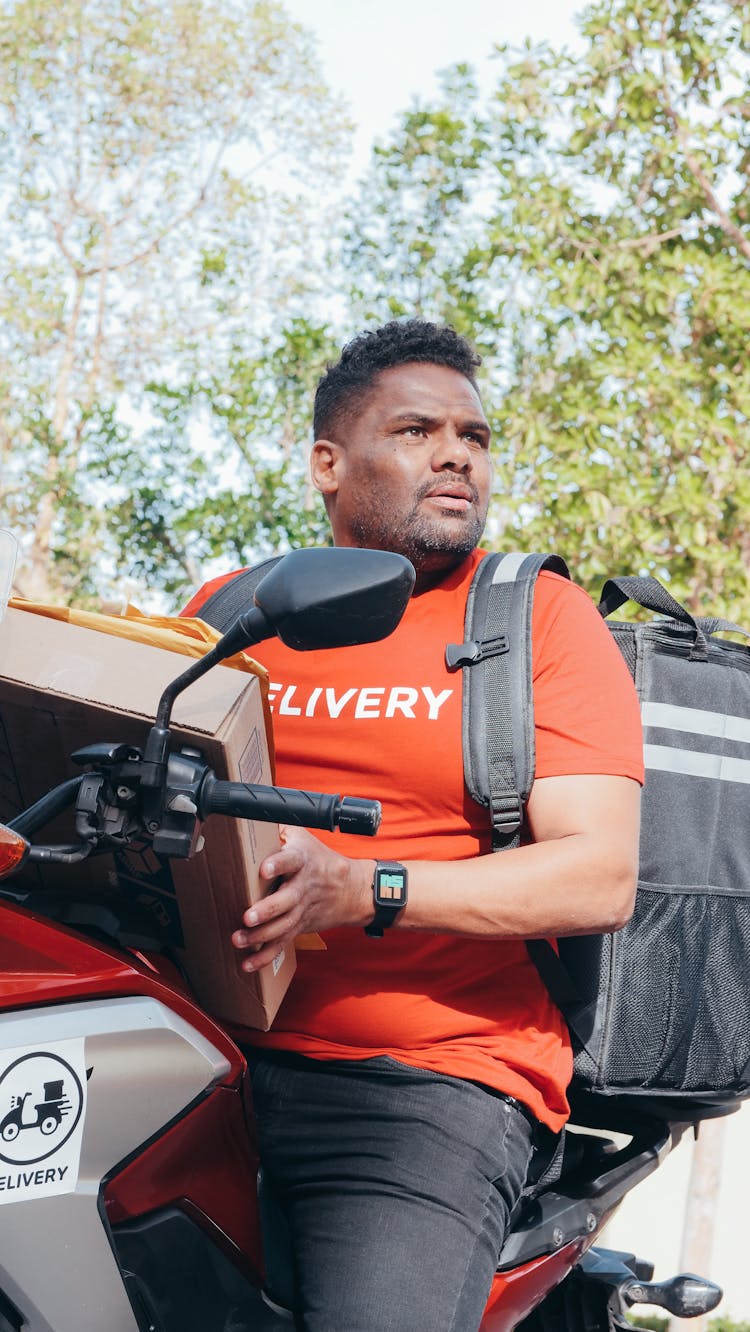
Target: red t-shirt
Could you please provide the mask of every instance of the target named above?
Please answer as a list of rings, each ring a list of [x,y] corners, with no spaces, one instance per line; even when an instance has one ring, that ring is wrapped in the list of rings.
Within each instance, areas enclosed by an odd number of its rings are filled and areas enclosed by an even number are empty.
[[[253,650],[269,672],[279,784],[380,799],[384,815],[376,839],[319,833],[320,838],[351,858],[458,861],[490,851],[488,811],[474,802],[464,786],[461,739],[461,674],[446,670],[445,644],[462,641],[467,590],[481,553],[476,552],[435,589],[412,598],[395,633],[378,644],[300,654],[274,640]],[[395,930],[374,941],[359,930],[343,928],[325,933],[326,951],[300,951],[297,971],[270,1032],[253,1034],[254,1045],[293,1050],[315,1058],[358,1059],[388,1054],[410,1065],[471,1079],[516,1096],[553,1129],[559,1130],[567,1115],[566,1089],[571,1073],[571,1052],[565,1025],[528,956],[524,943]],[[609,773],[643,780],[641,727],[636,694],[621,655],[586,592],[554,574],[543,571],[538,580],[533,607],[533,676],[537,777]],[[225,580],[218,579],[204,587],[185,610],[189,615]],[[461,875],[457,865],[456,908],[460,915]]]

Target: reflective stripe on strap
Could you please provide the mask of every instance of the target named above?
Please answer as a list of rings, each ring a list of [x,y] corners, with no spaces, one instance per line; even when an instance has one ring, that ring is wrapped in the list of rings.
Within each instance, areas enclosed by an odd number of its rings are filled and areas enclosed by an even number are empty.
[[[527,557],[527,553],[519,552],[513,552],[503,556],[497,563],[492,575],[492,584],[509,583],[515,581],[520,566]]]

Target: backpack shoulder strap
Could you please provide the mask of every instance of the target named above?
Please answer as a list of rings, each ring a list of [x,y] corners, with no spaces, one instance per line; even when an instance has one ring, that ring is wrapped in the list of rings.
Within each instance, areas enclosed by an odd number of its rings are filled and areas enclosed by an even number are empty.
[[[244,612],[252,601],[255,589],[261,580],[282,557],[277,555],[269,558],[239,572],[215,591],[194,613],[207,623],[221,632],[226,632],[240,614]]]
[[[493,832],[493,851],[519,845],[525,807],[534,779],[535,760],[531,641],[531,622],[534,586],[541,569],[548,569],[569,578],[567,566],[558,555],[493,553],[480,560],[467,597],[464,644],[447,646],[445,659],[450,670],[463,669],[463,716],[462,733],[465,782],[473,798],[490,809]]]
[[[475,800],[491,809],[493,852],[519,845],[526,804],[533,784],[535,768],[535,744],[532,675],[532,620],[533,596],[538,574],[545,568],[569,579],[567,564],[557,555],[492,553],[480,561],[469,590],[465,619],[465,643],[446,647],[448,669],[463,669],[463,748],[466,785]],[[553,1001],[558,1005],[579,1044],[585,1048],[591,1021],[573,980],[548,940],[527,940],[527,951]]]

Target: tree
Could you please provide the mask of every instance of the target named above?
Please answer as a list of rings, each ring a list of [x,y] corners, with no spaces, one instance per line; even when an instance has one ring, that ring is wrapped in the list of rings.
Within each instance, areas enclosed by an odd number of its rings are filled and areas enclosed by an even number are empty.
[[[84,599],[123,571],[149,524],[148,493],[161,496],[177,475],[183,500],[196,457],[195,421],[184,409],[178,455],[164,458],[151,450],[160,420],[145,392],[147,384],[170,380],[184,408],[191,396],[186,388],[210,368],[215,381],[243,355],[251,358],[311,281],[298,273],[299,246],[315,249],[314,228],[322,229],[319,178],[335,179],[346,123],[317,75],[309,37],[271,0],[136,0],[124,7],[115,0],[4,0],[0,7],[0,197],[4,242],[0,263],[0,456],[2,463],[1,520],[21,535],[25,555],[18,582],[25,595]],[[181,530],[173,525],[170,556],[186,581],[197,569],[178,549]]]
[[[183,385],[153,382],[147,386],[150,424],[141,434],[139,450],[132,450],[130,432],[111,418],[102,423],[101,438],[93,439],[89,470],[118,497],[109,510],[109,525],[115,545],[126,553],[131,573],[144,588],[160,588],[175,606],[211,572],[247,564],[274,552],[329,541],[323,506],[311,486],[306,468],[312,399],[317,375],[335,349],[328,332],[300,316],[268,338],[256,355],[236,347],[218,375],[208,366]]]
[[[483,103],[465,70],[454,71],[444,83],[442,104],[409,112],[394,143],[379,152],[353,217],[361,235],[349,248],[360,318],[382,318],[394,310],[392,294],[418,285],[420,308],[471,334],[485,352],[484,383],[499,446],[496,498],[488,531],[491,543],[558,549],[569,558],[576,575],[597,592],[606,573],[641,570],[663,578],[688,605],[750,619],[747,571],[750,554],[750,372],[745,351],[750,339],[750,101],[750,21],[740,0],[695,5],[689,0],[601,0],[582,15],[583,50],[572,57],[529,47],[519,53],[502,50],[500,77]],[[425,233],[423,199],[429,200],[438,224],[431,251]]]

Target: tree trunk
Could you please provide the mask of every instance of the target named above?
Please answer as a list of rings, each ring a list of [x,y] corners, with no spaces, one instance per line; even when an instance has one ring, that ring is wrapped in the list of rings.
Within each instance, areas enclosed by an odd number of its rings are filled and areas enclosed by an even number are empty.
[[[680,1263],[680,1271],[710,1278],[716,1213],[720,1188],[725,1125],[724,1118],[705,1120],[700,1126],[698,1137],[694,1145],[685,1215]],[[706,1332],[708,1320],[707,1315],[697,1319],[672,1318],[668,1325],[668,1332]]]

